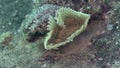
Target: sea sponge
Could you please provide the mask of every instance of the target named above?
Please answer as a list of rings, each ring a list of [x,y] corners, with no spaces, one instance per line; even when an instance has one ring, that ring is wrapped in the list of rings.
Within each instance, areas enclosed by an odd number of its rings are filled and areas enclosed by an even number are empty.
[[[65,44],[70,42],[71,41],[82,32],[84,31],[87,26],[89,18],[91,17],[89,16],[91,15],[80,12],[75,11],[69,8],[65,8],[63,7],[59,9],[56,11],[56,13],[55,17],[50,16],[49,18],[49,22],[48,29],[50,32],[49,31],[45,39],[44,44],[45,49],[49,50],[54,49],[58,49],[58,47],[65,45]]]

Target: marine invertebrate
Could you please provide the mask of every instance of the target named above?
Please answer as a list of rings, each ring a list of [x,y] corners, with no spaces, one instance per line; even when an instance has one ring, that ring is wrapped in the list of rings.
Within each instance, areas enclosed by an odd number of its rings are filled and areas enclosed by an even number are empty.
[[[52,49],[58,49],[58,47],[65,45],[65,44],[70,42],[71,41],[83,31],[84,31],[87,25],[88,21],[90,17],[90,16],[91,15],[80,12],[75,11],[69,8],[61,8],[57,10],[56,13],[55,17],[50,16],[49,18],[49,22],[48,29],[50,31],[47,35],[44,42],[45,49],[49,50]]]

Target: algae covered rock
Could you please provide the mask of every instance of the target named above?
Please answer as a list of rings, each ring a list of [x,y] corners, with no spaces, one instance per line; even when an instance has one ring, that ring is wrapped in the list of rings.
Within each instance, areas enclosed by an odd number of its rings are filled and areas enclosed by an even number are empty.
[[[71,41],[82,32],[84,31],[87,26],[89,18],[91,17],[89,16],[91,15],[80,12],[75,11],[69,8],[61,8],[57,10],[56,13],[55,17],[50,16],[49,18],[49,22],[48,29],[50,31],[47,35],[44,42],[45,49],[49,50],[52,49],[58,49],[58,47],[65,45],[65,44],[70,42]]]
[[[55,15],[55,11],[60,7],[58,6],[57,6],[49,4],[44,4],[46,5],[43,5],[37,8],[34,8],[31,13],[27,15],[25,20],[24,20],[20,29],[21,30],[24,32],[22,33],[28,36],[28,41],[35,41],[36,38],[40,37],[44,37],[45,35],[48,31],[47,29],[48,19],[50,15],[54,16]]]
[[[0,45],[7,45],[11,42],[12,38],[12,34],[9,30],[8,32],[5,32],[0,35]]]

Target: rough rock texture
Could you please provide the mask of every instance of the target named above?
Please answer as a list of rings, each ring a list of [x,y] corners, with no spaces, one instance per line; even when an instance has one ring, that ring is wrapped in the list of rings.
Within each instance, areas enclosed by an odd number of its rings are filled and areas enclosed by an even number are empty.
[[[25,1],[21,0],[9,0],[11,1],[7,0],[0,0],[0,34],[3,32],[10,31],[14,32],[17,31],[17,30],[20,26],[22,22],[25,18],[25,15],[29,13],[32,9],[33,8],[32,5],[33,4],[32,1],[26,0]]]
[[[113,1],[107,0],[98,0],[54,0],[55,1],[59,1],[56,3],[49,2],[46,0],[41,0],[42,1],[39,5],[40,0],[15,0],[0,0],[0,37],[3,36],[4,32],[11,31],[12,37],[10,44],[5,44],[4,46],[0,44],[0,68],[111,68],[119,68],[120,64],[120,19],[119,21],[120,13],[120,4],[119,0],[111,0]],[[19,28],[26,15],[32,12],[33,7],[38,8],[36,6],[40,6],[48,3],[56,5],[59,5],[64,4],[63,6],[69,7],[73,8],[78,11],[82,11],[91,14],[91,19],[87,28],[84,32],[77,37],[75,38],[73,42],[67,44],[66,46],[62,47],[58,50],[54,50],[46,51],[43,46],[39,39],[37,41],[33,42],[28,42],[25,40],[26,36],[22,36],[21,34],[23,33],[21,29],[20,31]],[[95,11],[91,9],[95,9],[92,7],[96,7],[97,10],[103,10],[101,11]],[[107,10],[110,8],[107,4],[109,3],[111,7],[111,10]],[[3,40],[8,37],[2,37]],[[54,1],[50,0],[48,1]],[[76,3],[81,3],[79,4]],[[18,31],[17,33],[15,32]]]
[[[119,62],[120,64],[120,56],[119,58],[120,54],[120,22],[118,13],[119,15],[120,13],[120,5],[119,7],[120,3],[120,2],[116,1],[118,2],[113,2],[111,3],[112,7],[110,11],[108,12],[110,16],[109,17],[109,21],[108,19],[109,24],[107,25],[107,29],[112,31],[109,32],[109,34],[105,35],[97,40],[95,41],[94,42],[94,46],[96,50],[96,56],[100,58],[102,58],[102,60],[98,61],[99,65],[100,66],[108,68],[106,67],[109,66],[112,68],[119,68],[120,66]]]
[[[25,20],[23,22],[20,31],[21,29],[24,33],[25,34],[29,37],[26,39],[30,42],[32,42],[39,38],[40,37],[44,37],[48,31],[47,28],[49,16],[54,16],[55,15],[55,11],[60,7],[58,6],[57,6],[49,4],[44,4],[46,5],[43,5],[37,8],[33,9],[31,13],[27,15]]]

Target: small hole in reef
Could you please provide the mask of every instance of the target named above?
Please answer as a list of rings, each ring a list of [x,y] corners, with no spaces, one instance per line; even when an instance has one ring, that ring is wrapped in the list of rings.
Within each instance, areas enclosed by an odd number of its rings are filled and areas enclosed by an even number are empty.
[[[48,32],[49,31],[42,32],[38,32],[38,31],[34,33],[30,33],[28,34],[29,38],[25,39],[29,42],[34,42],[41,37],[44,37]]]
[[[88,0],[84,0],[84,2],[88,2]]]

